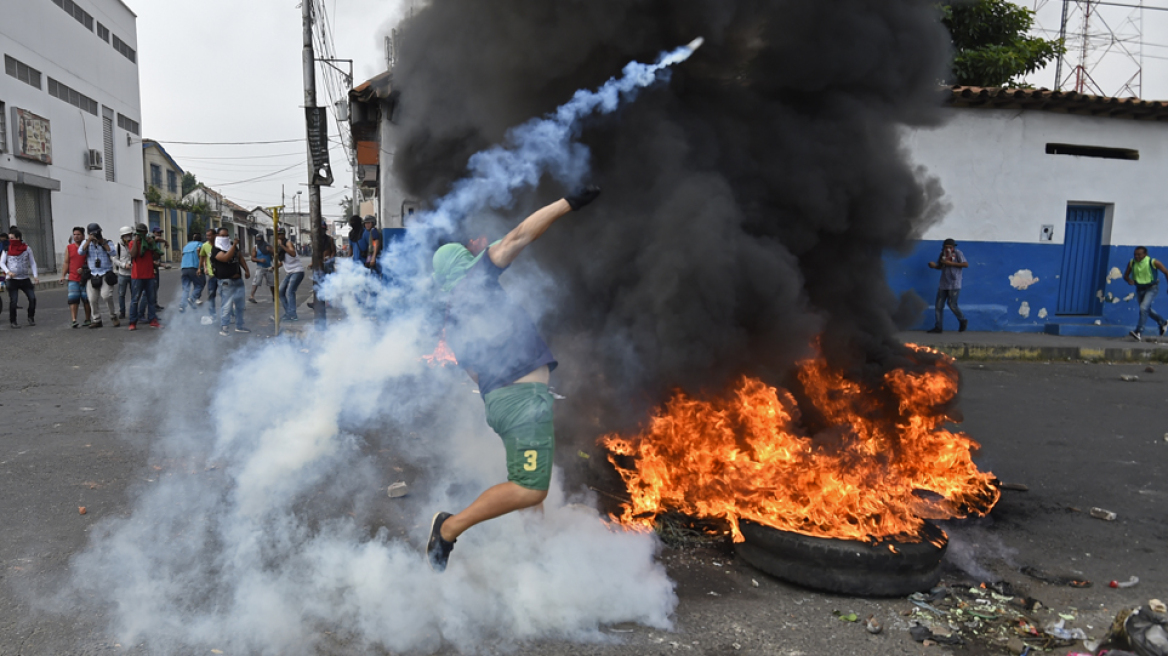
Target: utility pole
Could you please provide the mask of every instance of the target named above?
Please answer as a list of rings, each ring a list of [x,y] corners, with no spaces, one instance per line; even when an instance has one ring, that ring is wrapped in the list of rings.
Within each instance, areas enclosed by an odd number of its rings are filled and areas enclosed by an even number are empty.
[[[312,251],[311,266],[314,279],[323,272],[322,242],[320,226],[321,218],[321,197],[319,180],[321,172],[317,167],[313,151],[313,139],[319,137],[319,131],[314,136],[313,113],[316,107],[315,60],[312,37],[314,0],[301,0],[303,29],[303,55],[304,105],[306,109],[306,129],[308,157],[310,233],[312,240]],[[326,309],[323,299],[319,299],[313,303],[315,328],[323,330],[326,324]],[[331,172],[326,171],[330,180]],[[324,146],[327,154],[327,142]]]

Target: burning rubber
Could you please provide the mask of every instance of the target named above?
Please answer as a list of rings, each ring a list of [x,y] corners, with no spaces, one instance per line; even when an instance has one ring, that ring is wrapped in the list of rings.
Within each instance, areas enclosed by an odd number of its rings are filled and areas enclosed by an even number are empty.
[[[870,544],[858,541],[813,537],[785,531],[744,520],[739,525],[745,540],[735,545],[736,553],[750,565],[775,577],[807,587],[835,593],[879,597],[903,596],[934,587],[940,579],[940,562],[948,546],[948,540],[943,531],[928,523],[924,531],[924,541],[912,543],[891,540]]]

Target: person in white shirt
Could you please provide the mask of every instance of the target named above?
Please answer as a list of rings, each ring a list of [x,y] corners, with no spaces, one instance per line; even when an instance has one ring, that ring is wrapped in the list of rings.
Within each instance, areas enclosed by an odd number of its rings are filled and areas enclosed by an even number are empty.
[[[305,267],[299,256],[294,243],[285,238],[285,230],[278,230],[277,241],[279,245],[278,255],[284,274],[281,278],[279,290],[283,313],[282,320],[289,321],[298,321],[296,302],[296,292],[305,275]]]
[[[23,291],[28,305],[27,314],[27,325],[35,326],[36,295],[34,285],[40,282],[36,263],[32,252],[22,240],[22,232],[15,226],[11,226],[8,231],[9,237],[8,249],[0,257],[0,269],[3,273],[6,281],[10,304],[9,311],[10,327],[14,329],[21,327],[16,322],[18,292]]]

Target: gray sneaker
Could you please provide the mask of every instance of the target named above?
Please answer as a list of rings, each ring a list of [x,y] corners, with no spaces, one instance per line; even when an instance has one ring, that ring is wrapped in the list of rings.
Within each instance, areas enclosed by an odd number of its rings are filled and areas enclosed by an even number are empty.
[[[1138,342],[1142,341],[1141,333],[1135,330],[1129,331],[1129,335],[1133,338]]]
[[[1163,322],[1165,323],[1160,324],[1159,328],[1159,332],[1160,336],[1164,336],[1168,331],[1168,321]]]

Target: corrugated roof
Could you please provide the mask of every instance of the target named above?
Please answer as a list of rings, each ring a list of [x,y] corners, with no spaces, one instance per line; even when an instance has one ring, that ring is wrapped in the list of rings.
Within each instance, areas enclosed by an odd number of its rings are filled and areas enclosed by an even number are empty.
[[[392,72],[388,70],[381,73],[353,88],[350,92],[350,97],[361,102],[367,102],[374,98],[382,99],[383,100],[388,98],[392,91]]]
[[[998,109],[1031,109],[1079,115],[1157,121],[1168,120],[1168,101],[1150,101],[1132,97],[1120,98],[1078,93],[1073,91],[1052,91],[1048,89],[1019,89],[954,86],[949,89],[948,104],[957,107]]]

